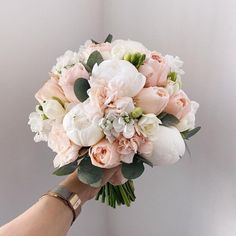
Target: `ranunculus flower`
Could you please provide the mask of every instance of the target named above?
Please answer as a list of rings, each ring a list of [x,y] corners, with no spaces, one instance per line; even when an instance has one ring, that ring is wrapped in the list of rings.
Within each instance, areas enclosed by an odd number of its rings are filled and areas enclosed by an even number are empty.
[[[167,77],[170,71],[170,68],[165,59],[162,55],[156,52],[152,52],[150,55],[150,58],[147,59],[144,63],[144,64],[139,67],[139,71],[146,77],[146,82],[145,87],[158,86],[165,86],[167,82]]]
[[[143,54],[145,54],[149,53],[149,52],[146,47],[139,42],[134,41],[130,40],[114,40],[112,43],[112,49],[111,54],[113,58],[119,59],[123,59],[124,55],[127,53],[135,53],[139,52]]]
[[[55,120],[60,120],[65,114],[65,110],[62,106],[57,100],[51,99],[49,100],[45,100],[42,104],[43,109],[43,113],[50,119]]]
[[[183,139],[179,131],[174,127],[169,127],[161,126],[156,134],[156,138],[153,142],[153,151],[151,156],[147,157],[146,158],[154,164],[152,165],[164,165],[173,164],[179,160],[184,154],[185,150],[185,144]]]
[[[157,115],[161,113],[163,111],[167,104],[169,100],[169,96],[168,92],[165,88],[159,87],[150,87],[146,88],[143,88],[141,91],[134,99],[136,103],[136,105],[142,109],[144,113],[153,113]]]
[[[43,86],[35,95],[35,97],[40,104],[44,103],[42,102],[44,101],[53,98],[51,97],[56,97],[60,99],[63,102],[67,102],[67,100],[65,97],[64,93],[62,89],[59,85],[58,82],[58,78],[54,76],[52,76]]]
[[[49,134],[48,141],[48,145],[53,151],[57,153],[57,154],[54,160],[54,166],[55,168],[63,166],[70,163],[74,161],[78,158],[78,152],[80,148],[79,146],[71,142],[61,124],[54,124]]]
[[[135,66],[133,66],[130,62],[123,60],[118,60],[112,59],[114,60],[107,60],[102,62],[99,66],[96,64],[93,69],[92,73],[92,77],[90,81],[92,88],[93,84],[100,83],[105,84],[111,94],[116,95],[122,97],[133,97],[139,93],[144,86],[146,80],[145,76],[138,72]]]
[[[75,105],[65,116],[63,121],[63,125],[66,132],[71,141],[80,146],[90,146],[95,144],[103,138],[104,134],[99,126],[99,121],[102,117],[103,115],[99,109],[94,106],[92,106],[89,100],[86,100],[85,102]]]
[[[176,126],[177,129],[181,132],[185,131],[186,130],[190,130],[195,128],[195,115],[199,107],[199,104],[197,102],[193,101],[191,101],[191,111],[184,116]]]
[[[37,112],[32,112],[29,116],[29,120],[28,124],[30,125],[31,131],[36,133],[34,139],[35,142],[46,141],[48,141],[48,136],[51,130],[52,126],[52,121],[47,119],[45,120],[42,119],[42,115]]]
[[[89,77],[89,75],[84,66],[80,63],[77,64],[67,70],[64,70],[60,78],[59,83],[63,90],[65,95],[69,102],[79,102],[79,101],[75,95],[74,90],[74,84],[77,79],[81,78],[88,79]]]
[[[183,90],[181,90],[175,94],[174,95],[170,97],[170,99],[167,105],[164,110],[166,112],[175,116],[179,119],[182,119],[189,111],[190,113],[191,107],[191,103],[189,99],[186,94],[185,94]]]
[[[157,118],[155,114],[149,113],[151,114],[147,114],[143,115],[142,116],[139,120],[136,128],[138,133],[140,133],[145,137],[150,139],[151,140],[155,139],[156,137],[156,133],[157,133],[159,129],[159,125],[161,124],[161,121]]]
[[[117,166],[121,164],[120,161],[120,156],[118,152],[116,151],[116,147],[105,139],[101,140],[101,141],[90,148],[89,154],[93,165],[103,168],[112,168]]]

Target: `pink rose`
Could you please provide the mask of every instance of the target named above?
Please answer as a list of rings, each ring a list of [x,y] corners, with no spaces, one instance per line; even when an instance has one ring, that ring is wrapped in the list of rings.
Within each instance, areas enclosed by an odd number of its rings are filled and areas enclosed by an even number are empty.
[[[179,92],[178,92],[172,96],[170,98],[169,102],[164,110],[166,112],[175,116],[179,119],[182,119],[187,113],[191,111],[191,102],[187,96],[184,92],[183,90],[179,90]]]
[[[169,95],[167,90],[165,88],[159,87],[150,87],[146,88],[143,88],[141,91],[134,99],[136,103],[136,106],[141,107],[144,113],[153,113],[157,115],[161,113],[164,109],[168,103],[169,99]]]
[[[62,75],[59,81],[59,84],[62,88],[67,99],[71,102],[79,102],[79,101],[75,95],[74,90],[74,85],[75,81],[79,78],[83,78],[88,79],[89,77],[89,75],[84,66],[80,63],[77,64],[67,70],[63,71]]]
[[[121,164],[120,161],[120,156],[118,152],[116,150],[115,146],[107,141],[105,138],[98,143],[91,147],[89,153],[91,160],[92,164],[99,167],[104,168],[112,168],[117,166]]]
[[[78,152],[80,148],[78,145],[76,145],[70,141],[65,132],[62,125],[60,124],[55,124],[52,128],[48,138],[48,145],[53,151],[57,153],[57,154],[54,160],[54,167],[60,167],[72,162],[76,160],[78,156]]]
[[[58,83],[58,78],[54,76],[52,76],[43,86],[35,95],[35,98],[39,101],[37,102],[41,103],[46,100],[53,98],[51,97],[56,97],[60,99],[63,102],[67,102],[67,100],[62,89],[61,88]]]
[[[165,59],[162,55],[156,52],[152,52],[150,56],[150,58],[145,61],[144,65],[140,66],[139,70],[146,78],[146,82],[145,87],[156,86],[165,86],[167,82],[167,77],[170,71],[170,68]]]

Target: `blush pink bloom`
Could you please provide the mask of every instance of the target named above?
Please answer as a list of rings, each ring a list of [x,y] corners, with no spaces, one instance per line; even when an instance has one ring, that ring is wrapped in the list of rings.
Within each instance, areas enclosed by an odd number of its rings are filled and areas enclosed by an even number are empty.
[[[60,124],[55,124],[52,128],[48,138],[48,145],[53,151],[57,153],[57,154],[54,160],[54,167],[60,167],[72,162],[76,160],[78,156],[78,152],[80,148],[80,146],[76,145],[70,141],[65,132],[62,125]]]
[[[157,115],[161,113],[164,109],[168,103],[169,99],[169,95],[168,92],[165,88],[159,87],[149,87],[147,88],[143,88],[139,94],[134,98],[136,105],[142,109],[144,113],[153,113]]]
[[[41,103],[46,100],[51,99],[52,97],[56,97],[58,98],[63,102],[67,102],[67,100],[62,89],[59,85],[58,83],[58,79],[56,76],[52,76],[43,86],[35,95],[35,97],[39,103]]]
[[[167,77],[170,71],[170,68],[165,59],[162,55],[156,52],[152,52],[150,55],[150,58],[149,58],[145,61],[144,65],[140,66],[139,71],[140,72],[146,77],[146,82],[145,87],[158,86],[165,86],[167,82]]]
[[[191,111],[191,102],[187,96],[184,92],[183,90],[178,91],[175,95],[171,96],[169,102],[164,110],[166,112],[175,116],[179,119],[182,119],[185,115]]]
[[[102,140],[90,148],[89,154],[91,159],[92,164],[99,167],[104,168],[112,168],[117,166],[121,164],[120,161],[120,156],[118,152],[116,150],[116,146],[115,148],[114,144],[109,143],[106,139],[104,139]]]
[[[67,70],[63,71],[62,75],[59,81],[59,85],[61,86],[68,101],[73,102],[79,102],[79,101],[75,95],[74,90],[74,84],[77,79],[80,78],[88,79],[89,77],[89,75],[84,66],[80,63],[77,64]]]

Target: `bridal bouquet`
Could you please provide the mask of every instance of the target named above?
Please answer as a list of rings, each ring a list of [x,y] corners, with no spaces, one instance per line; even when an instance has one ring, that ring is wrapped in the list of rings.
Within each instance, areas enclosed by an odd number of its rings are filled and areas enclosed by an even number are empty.
[[[199,131],[200,127],[195,127],[195,114],[199,106],[197,102],[191,101],[182,88],[181,76],[185,73],[181,68],[183,64],[179,57],[174,57],[170,55],[162,56],[159,52],[149,50],[140,43],[129,40],[116,40],[112,42],[112,35],[108,35],[104,43],[99,43],[93,40],[88,41],[76,52],[68,51],[62,56],[58,58],[56,64],[50,73],[50,78],[36,94],[35,96],[39,104],[36,107],[36,111],[31,113],[29,117],[29,123],[32,131],[36,133],[34,138],[35,142],[46,141],[51,149],[57,153],[54,159],[55,175],[67,175],[77,170],[79,180],[94,187],[100,187],[105,169],[120,166],[114,177],[121,179],[121,185],[116,186],[112,180],[101,188],[96,198],[115,208],[118,205],[124,204],[128,206],[135,198],[133,180],[139,177],[144,171],[145,165],[158,166],[172,164],[178,161],[185,154],[186,141]]]

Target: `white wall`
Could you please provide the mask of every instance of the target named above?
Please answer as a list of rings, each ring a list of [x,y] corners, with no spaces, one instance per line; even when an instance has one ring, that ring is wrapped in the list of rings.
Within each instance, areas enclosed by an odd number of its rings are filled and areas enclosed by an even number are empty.
[[[101,15],[102,9],[101,1],[85,0],[73,0],[69,1],[63,0],[43,0],[39,1],[25,0],[9,0],[7,1],[1,1],[0,14],[0,99],[1,103],[0,116],[0,193],[0,225],[4,224],[27,208],[37,200],[39,196],[59,182],[58,178],[51,175],[53,169],[52,162],[54,154],[49,150],[45,144],[35,144],[33,141],[33,136],[27,124],[29,113],[33,110],[36,103],[33,96],[37,90],[48,78],[48,72],[55,63],[55,59],[67,49],[78,50],[79,46],[87,39],[91,37],[100,39],[104,37],[101,29],[102,21]],[[83,216],[74,225],[69,235],[100,236],[104,236],[106,229],[102,226],[104,222],[104,207],[94,202],[92,202],[83,209]],[[89,227],[92,220],[94,227]]]
[[[168,236],[236,236],[236,160],[235,156],[236,132],[236,46],[236,0],[172,0],[147,0],[143,1],[131,0],[105,0],[105,31],[114,33],[117,37],[135,39],[143,42],[147,47],[158,50],[163,53],[178,55],[185,61],[185,67],[184,88],[191,97],[200,102],[201,106],[197,118],[203,128],[200,134],[191,140],[190,147],[192,151],[192,158],[185,156],[180,162],[173,166],[156,168],[148,171],[136,183],[138,200],[130,209],[123,208],[115,211],[109,209],[110,229],[109,236],[129,235]]]

